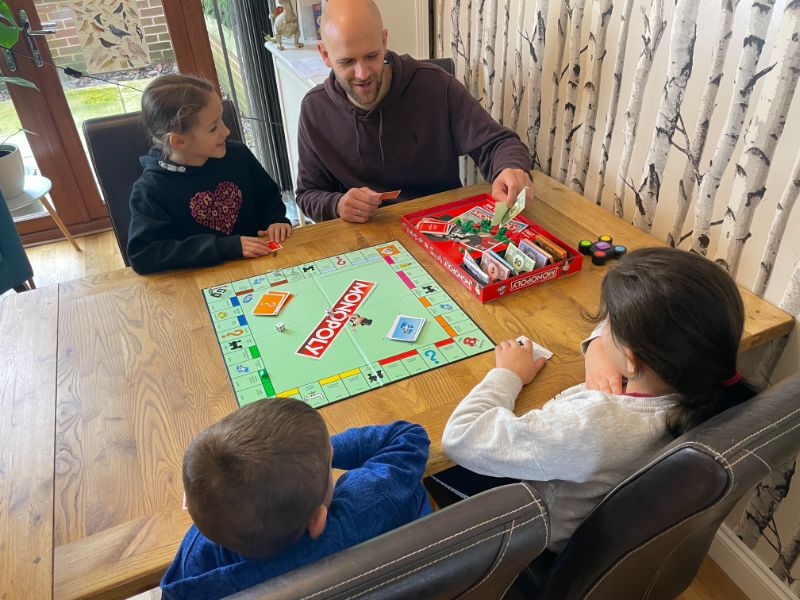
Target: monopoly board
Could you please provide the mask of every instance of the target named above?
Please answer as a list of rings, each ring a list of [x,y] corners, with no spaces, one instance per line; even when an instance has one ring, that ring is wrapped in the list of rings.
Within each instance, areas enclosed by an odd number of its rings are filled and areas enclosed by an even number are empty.
[[[266,397],[296,397],[317,408],[492,349],[495,345],[397,240],[267,273],[246,279],[202,289],[239,406]],[[276,316],[255,316],[253,310],[265,294],[276,289],[292,295]],[[414,342],[387,338],[400,316],[425,319]]]

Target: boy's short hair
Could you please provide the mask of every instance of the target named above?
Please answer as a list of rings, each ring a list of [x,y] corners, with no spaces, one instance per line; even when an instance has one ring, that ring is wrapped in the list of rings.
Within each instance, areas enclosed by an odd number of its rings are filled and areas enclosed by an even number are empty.
[[[210,540],[247,557],[264,558],[279,552],[302,536],[315,510],[323,504],[329,486],[331,453],[330,438],[322,417],[304,402],[289,398],[270,398],[251,403],[228,415],[196,436],[187,448],[183,463],[183,480],[188,509],[197,528]]]

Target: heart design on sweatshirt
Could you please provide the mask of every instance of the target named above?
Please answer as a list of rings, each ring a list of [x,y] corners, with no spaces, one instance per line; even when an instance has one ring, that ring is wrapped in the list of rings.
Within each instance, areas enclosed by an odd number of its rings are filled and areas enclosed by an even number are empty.
[[[229,181],[220,182],[213,192],[205,191],[196,193],[191,199],[189,205],[192,216],[199,224],[218,231],[227,235],[231,234],[238,217],[242,202],[242,193],[239,187]]]

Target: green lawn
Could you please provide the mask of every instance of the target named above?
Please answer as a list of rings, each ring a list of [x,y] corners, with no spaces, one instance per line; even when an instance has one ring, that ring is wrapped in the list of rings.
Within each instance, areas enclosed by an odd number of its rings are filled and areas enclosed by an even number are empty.
[[[124,83],[125,87],[119,88],[115,85],[103,85],[69,90],[65,92],[70,107],[79,132],[84,120],[91,118],[140,110],[140,100],[142,92],[151,79],[143,79]],[[0,102],[0,139],[17,131],[21,126],[14,107],[11,100]]]

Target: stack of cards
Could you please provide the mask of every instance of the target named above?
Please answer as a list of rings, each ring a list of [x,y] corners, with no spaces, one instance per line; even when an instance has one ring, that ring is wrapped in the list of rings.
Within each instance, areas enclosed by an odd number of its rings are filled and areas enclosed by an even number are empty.
[[[444,236],[448,235],[454,226],[454,223],[442,221],[431,218],[425,218],[416,223],[416,228],[421,232],[440,236]]]
[[[290,292],[271,290],[262,296],[258,303],[251,313],[256,316],[274,316],[278,315],[286,304],[293,296]]]
[[[392,340],[410,342],[416,341],[426,320],[425,318],[402,315],[397,316],[391,328],[385,337]]]

